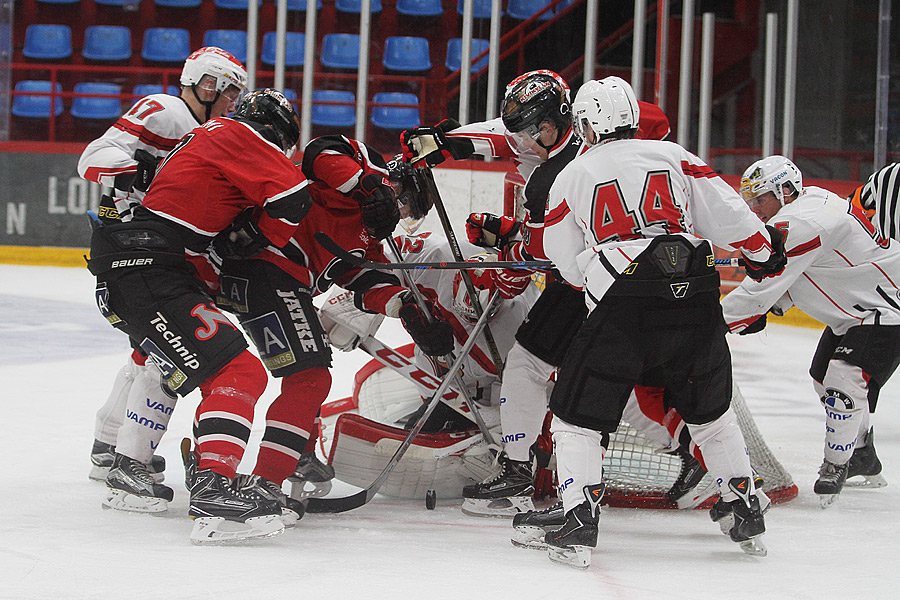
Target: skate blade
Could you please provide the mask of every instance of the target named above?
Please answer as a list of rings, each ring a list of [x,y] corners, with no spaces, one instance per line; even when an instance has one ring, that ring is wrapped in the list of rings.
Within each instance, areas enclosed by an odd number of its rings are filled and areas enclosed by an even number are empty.
[[[102,502],[103,509],[111,509],[128,512],[156,514],[166,512],[168,504],[166,500],[160,498],[140,496],[117,489],[109,489],[106,497]]]
[[[551,561],[578,569],[586,569],[590,566],[591,560],[591,552],[593,548],[586,546],[575,546],[562,548],[553,546],[548,546],[548,556]]]
[[[839,499],[840,493],[836,494],[818,494],[820,505],[822,509],[826,509],[832,506]]]
[[[284,526],[278,515],[266,515],[248,519],[244,522],[229,521],[221,517],[199,517],[194,519],[194,525],[190,537],[193,545],[224,545],[244,543],[266,538],[277,536],[284,532]]]
[[[767,555],[767,549],[760,538],[756,537],[740,542],[739,543],[740,548],[748,555],[763,557]]]
[[[847,487],[860,488],[870,488],[872,489],[885,487],[889,484],[881,473],[876,475],[868,475],[854,476],[854,478],[847,480],[844,485]]]
[[[327,496],[330,492],[332,488],[332,481],[315,482],[288,477],[287,480],[290,484],[290,489],[289,496],[293,499],[300,501],[310,498],[315,498]]]
[[[718,488],[714,481],[708,481],[706,485],[699,485],[694,488],[676,500],[677,509],[692,509],[698,506],[717,492]]]
[[[544,550],[549,547],[543,539],[545,532],[543,528],[532,526],[517,526],[511,540],[512,545],[521,548],[533,550]]]
[[[465,498],[461,510],[465,515],[476,517],[488,517],[509,518],[517,514],[535,510],[531,496],[519,496],[514,497],[495,499],[477,499]]]

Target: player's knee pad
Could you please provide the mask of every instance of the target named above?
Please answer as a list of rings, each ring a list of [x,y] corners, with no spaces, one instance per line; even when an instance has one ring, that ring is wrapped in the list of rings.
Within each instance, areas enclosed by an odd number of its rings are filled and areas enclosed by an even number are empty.
[[[849,413],[856,412],[868,407],[868,378],[861,368],[841,360],[831,360],[821,386],[820,400],[827,411],[834,411],[838,413]]]
[[[530,380],[539,381],[545,385],[551,377],[555,369],[554,366],[539,358],[535,354],[525,349],[520,343],[515,342],[508,353],[504,372],[507,377],[511,372],[515,380],[519,381],[521,377],[526,377]]]
[[[717,439],[721,440],[738,436],[742,437],[741,431],[734,412],[729,406],[729,409],[715,420],[702,424],[688,424],[689,431],[694,442],[701,447],[710,440]]]
[[[252,405],[258,400],[265,390],[268,380],[268,374],[259,359],[249,352],[245,350],[221,369],[202,385],[204,396],[219,393],[242,399]]]

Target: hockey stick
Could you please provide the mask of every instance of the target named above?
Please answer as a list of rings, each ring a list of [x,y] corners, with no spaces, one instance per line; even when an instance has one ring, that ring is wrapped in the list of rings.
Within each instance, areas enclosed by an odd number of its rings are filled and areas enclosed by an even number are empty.
[[[421,171],[434,203],[434,207],[437,212],[449,244],[451,252],[455,261],[464,261],[461,250],[433,176],[431,168],[425,167]],[[472,281],[470,273],[466,270],[461,270],[460,275],[477,318],[481,317],[483,310],[479,298]],[[504,361],[498,349],[489,325],[486,325],[483,331],[486,344],[499,374],[503,375]]]
[[[488,309],[476,323],[470,336],[460,351],[459,355],[451,366],[447,376],[443,380],[433,396],[427,401],[425,410],[414,425],[377,478],[367,487],[349,496],[338,498],[308,498],[307,512],[314,513],[332,513],[343,512],[363,506],[372,499],[397,465],[432,413],[440,399],[447,391],[453,378],[452,374],[457,372],[474,345],[478,334],[487,322],[487,316],[499,297],[499,293],[495,291],[488,303]]]
[[[389,262],[385,263],[370,261],[347,251],[339,245],[326,234],[321,232],[315,232],[314,237],[323,248],[337,257],[360,268],[376,270],[400,270],[443,269],[464,270],[473,269],[501,269],[510,268],[548,270],[553,269],[553,264],[549,261],[495,261],[479,262],[461,261]]]

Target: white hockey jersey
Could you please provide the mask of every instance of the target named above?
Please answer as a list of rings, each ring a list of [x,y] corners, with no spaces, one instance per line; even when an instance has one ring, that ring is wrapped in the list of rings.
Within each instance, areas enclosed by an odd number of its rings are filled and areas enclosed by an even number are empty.
[[[135,150],[142,149],[156,157],[165,157],[185,134],[201,124],[181,98],[165,94],[152,94],[141,99],[115,122],[102,136],[88,144],[78,162],[77,169],[80,176],[114,190],[113,194],[119,214],[128,215],[132,206],[142,201],[144,193],[137,190],[126,191],[114,189],[115,176],[122,174],[135,173],[136,169]]]
[[[586,300],[589,310],[603,296],[618,276],[648,246],[653,237],[670,234],[682,235],[696,246],[702,237],[725,249],[738,250],[759,263],[770,258],[771,242],[764,226],[732,188],[719,177],[698,157],[673,142],[634,139],[612,141],[592,147],[571,162],[560,172],[551,188],[544,223],[544,250],[570,285],[587,290]]]
[[[831,328],[838,335],[843,335],[852,326],[865,324],[900,325],[900,246],[883,238],[859,208],[833,193],[817,187],[806,187],[797,199],[781,208],[768,223],[784,232],[788,262],[783,274],[757,282],[747,278],[723,299],[722,304],[725,319],[732,331],[739,332],[776,304],[783,309],[793,305]]]
[[[444,315],[450,321],[455,333],[455,353],[461,349],[474,325],[453,311],[453,282],[456,270],[421,269],[409,271],[413,280],[419,287],[434,291]],[[530,285],[523,293],[512,299],[503,301],[490,322],[490,329],[501,356],[505,357],[513,345],[516,331],[541,292],[536,285]],[[415,235],[404,235],[397,238],[403,260],[411,262],[424,261],[454,261],[447,239],[443,235],[430,232],[421,232]],[[463,366],[463,377],[473,394],[478,387],[483,390],[483,396],[489,393],[492,386],[499,385],[497,370],[483,336],[480,336]],[[485,251],[465,241],[459,241],[461,252],[465,258]],[[419,366],[433,371],[428,358],[416,351],[416,361]]]

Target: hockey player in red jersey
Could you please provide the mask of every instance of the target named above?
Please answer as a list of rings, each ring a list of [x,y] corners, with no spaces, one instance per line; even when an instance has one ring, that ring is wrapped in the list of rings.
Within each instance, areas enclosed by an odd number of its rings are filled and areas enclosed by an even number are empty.
[[[155,173],[158,162],[170,152],[184,135],[209,119],[226,116],[233,111],[237,99],[245,90],[247,75],[245,69],[234,57],[220,48],[204,47],[192,53],[186,60],[180,77],[181,91],[179,96],[158,93],[141,98],[99,138],[87,145],[78,162],[78,172],[84,178],[102,185],[104,190],[99,209],[99,219],[111,223],[130,220],[134,207],[139,206]],[[91,479],[106,480],[109,487],[103,506],[119,509],[144,512],[164,512],[173,490],[161,484],[165,463],[163,458],[153,454],[166,430],[175,401],[175,395],[161,384],[159,369],[136,349],[118,373],[108,399],[97,412],[91,460]]]
[[[95,223],[91,244],[90,271],[97,276],[97,303],[106,318],[130,337],[132,344],[157,365],[169,389],[182,396],[199,387],[202,397],[198,412],[199,462],[192,478],[190,515],[196,519],[191,541],[202,543],[275,535],[283,531],[279,505],[251,490],[237,488],[232,481],[249,437],[254,405],[266,387],[267,375],[260,361],[248,351],[244,336],[213,303],[207,288],[213,279],[206,252],[214,237],[229,227],[245,209],[257,207],[262,211],[256,224],[260,237],[277,246],[285,246],[312,205],[306,180],[290,159],[299,136],[299,117],[283,94],[272,89],[250,93],[236,107],[233,119],[215,117],[188,133],[162,162],[142,204],[134,209],[131,221],[111,224]]]
[[[560,529],[546,533],[550,559],[583,568],[590,564],[590,550],[597,545],[600,500],[603,494],[602,465],[609,434],[617,428],[625,404],[635,385],[664,387],[673,406],[686,421],[735,518],[729,536],[749,553],[766,553],[758,539],[765,527],[742,434],[729,404],[732,392],[731,365],[719,300],[719,279],[708,239],[725,248],[742,250],[749,275],[759,280],[782,272],[786,261],[779,233],[756,221],[738,195],[701,160],[674,143],[636,139],[639,109],[631,86],[617,77],[584,83],[571,106],[575,127],[588,149],[562,169],[551,188],[545,216],[544,249],[570,286],[583,289],[589,312],[562,363],[550,403],[559,480],[566,520]]]
[[[741,180],[741,195],[760,220],[784,233],[788,264],[779,276],[759,282],[746,280],[722,300],[725,319],[731,330],[743,335],[764,329],[768,310],[782,314],[793,305],[828,326],[820,339],[809,370],[826,416],[824,457],[814,489],[824,507],[830,506],[839,496],[848,477],[864,476],[866,486],[877,487],[885,485],[869,425],[869,413],[875,409],[880,390],[900,364],[900,308],[896,301],[900,279],[900,251],[866,217],[861,209],[825,189],[803,185],[802,174],[788,158],[772,155],[749,166]]]

